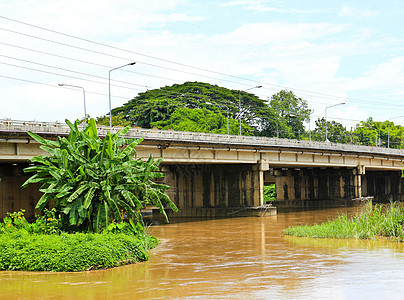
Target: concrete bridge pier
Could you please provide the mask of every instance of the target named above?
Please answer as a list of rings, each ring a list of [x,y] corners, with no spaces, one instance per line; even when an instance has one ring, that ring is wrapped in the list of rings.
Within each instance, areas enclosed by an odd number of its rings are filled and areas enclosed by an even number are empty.
[[[346,205],[348,201],[355,198],[355,194],[358,189],[357,185],[358,177],[354,175],[355,170],[346,168],[318,168],[290,169],[282,168],[274,171],[277,196],[277,200],[274,205],[279,208],[305,208],[328,207]]]
[[[283,168],[274,170],[277,198],[274,204],[278,209],[289,208],[313,208],[347,206],[354,205],[353,199],[365,197],[373,197],[375,202],[400,201],[404,200],[404,180],[401,176],[401,171],[388,171],[366,170],[362,164],[355,168],[317,168],[293,169]]]
[[[269,215],[277,213],[275,208],[267,208],[263,211],[257,207],[264,203],[264,174],[265,166],[258,164],[164,164],[162,170],[166,175],[164,183],[171,187],[168,191],[169,196],[179,209],[178,213],[173,214],[169,211],[169,216],[176,217],[219,217],[260,215],[264,214]]]
[[[370,170],[366,169],[365,176],[362,176],[362,192],[364,197],[369,196],[373,196],[375,201],[379,202],[398,201],[404,201],[404,178],[401,177],[401,171],[378,171]]]
[[[362,175],[364,175],[364,168],[360,168],[364,166],[358,166],[358,168],[354,170],[354,179],[355,193],[355,197],[357,198],[361,198],[362,196]]]

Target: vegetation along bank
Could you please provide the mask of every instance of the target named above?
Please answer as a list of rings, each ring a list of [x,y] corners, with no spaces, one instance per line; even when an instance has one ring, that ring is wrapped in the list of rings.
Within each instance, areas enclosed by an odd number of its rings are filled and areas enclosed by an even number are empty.
[[[163,207],[168,206],[177,212],[177,209],[165,192],[169,186],[153,182],[155,178],[165,176],[159,170],[159,160],[155,160],[151,157],[146,161],[133,159],[136,145],[142,140],[130,140],[123,137],[129,127],[101,139],[98,135],[95,120],[91,119],[83,130],[79,130],[79,121],[72,123],[66,120],[71,130],[68,137],[60,137],[56,140],[47,140],[31,132],[30,136],[43,145],[40,147],[50,155],[35,156],[31,161],[34,165],[27,168],[23,171],[35,173],[23,185],[41,183],[40,190],[43,194],[36,206],[43,215],[37,217],[35,223],[29,224],[23,215],[23,211],[11,213],[0,224],[0,270],[55,271],[80,271],[112,267],[148,259],[147,251],[157,245],[157,239],[146,234],[140,209],[149,203],[155,206],[166,216]]]
[[[384,238],[389,238],[400,242],[404,241],[404,234],[403,230],[404,218],[404,207],[399,203],[392,203],[387,207],[380,205],[373,205],[371,203],[361,212],[357,212],[355,216],[349,217],[345,214],[339,215],[336,219],[320,224],[289,227],[284,231],[286,235],[291,235],[299,237],[324,238],[350,238],[361,239]]]

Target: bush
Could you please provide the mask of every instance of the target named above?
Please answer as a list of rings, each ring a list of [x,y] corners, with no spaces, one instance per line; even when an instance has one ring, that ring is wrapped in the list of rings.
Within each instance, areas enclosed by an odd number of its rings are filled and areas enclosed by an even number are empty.
[[[24,210],[7,214],[0,226],[0,270],[49,271],[81,271],[104,268],[108,268],[140,261],[149,260],[148,250],[157,246],[158,242],[156,238],[146,234],[143,227],[140,223],[135,224],[131,219],[128,223],[110,223],[102,234],[90,233],[79,233],[71,234],[61,231],[61,223],[60,216],[56,216],[54,210],[45,210],[44,216],[37,217],[36,222],[32,224],[28,223],[24,216]]]
[[[48,271],[57,271],[61,272],[70,271],[81,271],[114,267],[139,261],[143,261],[149,258],[147,251],[156,246],[158,242],[154,237],[146,236],[137,236],[120,233],[112,234],[80,233],[72,234],[62,233],[59,235],[31,234],[26,231],[18,230],[17,231],[0,234],[0,270]],[[145,241],[147,237],[147,244]]]
[[[60,234],[61,230],[61,224],[60,215],[56,216],[55,209],[50,210],[44,209],[44,216],[36,216],[36,222],[31,224],[25,219],[24,214],[25,210],[23,209],[18,212],[8,213],[7,214],[2,223],[0,223],[0,233],[9,233],[17,231],[23,231],[28,233],[47,234]]]
[[[301,237],[324,238],[353,238],[368,239],[378,237],[390,237],[404,242],[404,233],[403,229],[404,219],[404,208],[397,203],[393,203],[385,209],[380,205],[376,205],[374,206],[370,203],[368,207],[361,213],[357,213],[354,217],[348,218],[346,214],[338,216],[337,218],[328,222],[320,224],[290,227],[284,230],[286,235],[292,235]]]
[[[264,186],[264,198],[266,203],[277,200],[276,199],[276,188],[275,184],[271,184],[271,185]]]

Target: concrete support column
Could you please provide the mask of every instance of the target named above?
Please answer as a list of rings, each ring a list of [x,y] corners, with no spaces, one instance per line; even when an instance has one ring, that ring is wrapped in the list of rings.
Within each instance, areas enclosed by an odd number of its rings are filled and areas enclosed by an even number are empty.
[[[289,191],[290,183],[290,176],[288,176],[287,171],[279,170],[275,170],[275,182],[276,186],[277,200],[281,201],[284,200],[289,200],[291,195],[290,195]]]
[[[339,180],[340,178],[339,183],[340,189],[339,187],[340,198],[343,199],[345,198],[345,185],[347,184],[344,179],[342,175],[340,173]]]
[[[259,161],[258,162],[258,169],[259,175],[258,173],[259,187],[259,198],[258,205],[260,205],[260,206],[265,204],[264,193],[264,173],[265,171],[269,171],[269,163],[265,161],[261,160]]]
[[[365,166],[363,165],[358,165],[357,169],[355,170],[354,171],[354,177],[355,193],[355,197],[357,198],[361,198],[363,194],[362,193],[362,175],[366,174],[365,173]]]

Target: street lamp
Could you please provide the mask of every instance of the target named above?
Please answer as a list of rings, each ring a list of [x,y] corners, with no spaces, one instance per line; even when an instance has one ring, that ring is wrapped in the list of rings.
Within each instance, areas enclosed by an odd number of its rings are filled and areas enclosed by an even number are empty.
[[[388,119],[388,149],[389,147],[390,133],[390,120],[398,118],[404,117],[404,116],[399,116],[395,117]]]
[[[132,65],[136,64],[136,62],[132,62],[127,64],[111,69],[109,72],[108,80],[109,88],[109,106],[110,122],[110,127],[112,127],[112,123],[111,102],[111,93],[110,76],[111,72],[118,69],[123,68],[123,67]]]
[[[327,109],[335,106],[343,105],[346,103],[344,102],[336,104],[326,107],[325,110],[325,142],[329,142],[327,136]]]
[[[85,91],[83,87],[74,85],[66,84],[59,83],[58,85],[61,86],[67,86],[71,87],[78,88],[82,89],[83,93],[84,105],[84,120],[86,123],[87,117],[86,108],[85,95]]]
[[[241,137],[241,92],[242,92],[240,89],[239,92],[239,109],[240,115],[239,120],[240,118],[240,127],[239,134]],[[247,89],[245,90],[243,90],[243,92],[245,92],[249,90],[257,88],[261,88],[262,87],[260,84],[259,86],[255,86]]]

